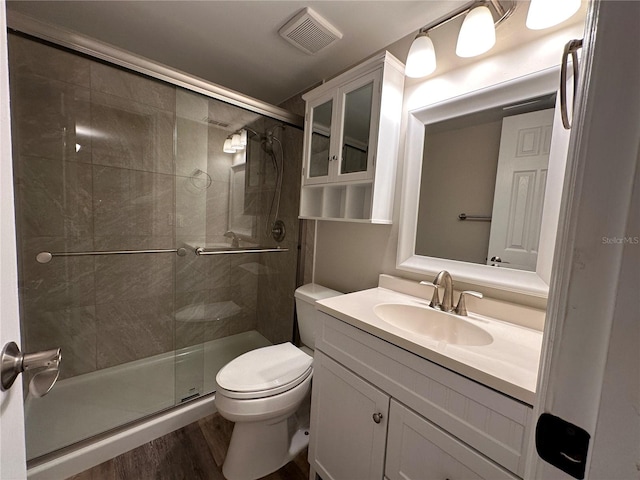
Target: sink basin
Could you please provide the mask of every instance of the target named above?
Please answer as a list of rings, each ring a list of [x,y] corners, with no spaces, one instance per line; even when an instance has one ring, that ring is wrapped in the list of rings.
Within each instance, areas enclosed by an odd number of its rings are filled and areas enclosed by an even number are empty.
[[[459,345],[478,346],[487,345],[493,342],[493,337],[483,329],[455,315],[439,311],[431,308],[405,304],[389,304],[377,304],[373,310],[380,319],[393,326],[414,334],[424,336],[436,341]]]

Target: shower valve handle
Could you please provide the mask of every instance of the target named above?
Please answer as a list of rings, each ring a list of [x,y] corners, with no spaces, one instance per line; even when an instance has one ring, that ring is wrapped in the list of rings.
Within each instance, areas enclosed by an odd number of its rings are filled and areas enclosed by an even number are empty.
[[[30,381],[29,388],[30,392],[36,397],[41,397],[47,394],[58,379],[61,359],[61,348],[31,353],[22,353],[15,342],[10,342],[5,345],[0,355],[0,390],[4,391],[9,389],[13,384],[20,373],[27,371],[31,371],[36,372]]]

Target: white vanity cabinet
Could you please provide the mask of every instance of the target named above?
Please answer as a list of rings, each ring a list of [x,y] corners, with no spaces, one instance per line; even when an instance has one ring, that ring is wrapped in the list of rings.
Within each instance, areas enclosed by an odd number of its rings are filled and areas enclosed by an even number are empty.
[[[300,218],[306,218],[383,223],[391,223],[393,191],[398,150],[404,80],[404,65],[389,53],[385,52],[325,83],[303,96],[306,103]]]
[[[322,312],[318,312],[311,414],[311,432],[309,456],[312,471],[324,480],[366,480],[381,479],[396,480],[517,479],[523,476],[527,440],[532,420],[532,407],[479,384]]]
[[[380,390],[318,351],[314,358],[313,398],[311,402],[315,405],[312,415],[311,439],[316,471],[325,480],[382,478],[384,466],[388,414],[390,397]]]

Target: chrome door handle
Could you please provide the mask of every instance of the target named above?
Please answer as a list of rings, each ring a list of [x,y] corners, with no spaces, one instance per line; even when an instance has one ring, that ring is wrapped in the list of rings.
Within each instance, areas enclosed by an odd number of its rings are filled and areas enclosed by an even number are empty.
[[[22,353],[15,342],[10,342],[5,345],[0,355],[0,390],[4,391],[9,389],[13,384],[20,373],[27,371],[35,371],[39,370],[32,378],[29,385],[30,392],[36,397],[41,397],[47,394],[54,385],[59,376],[59,370],[61,359],[61,348],[32,353]]]
[[[568,42],[565,46],[562,58],[561,67],[560,92],[560,103],[562,123],[565,129],[569,130],[571,127],[571,121],[569,117],[567,102],[566,83],[568,63],[568,58],[570,54],[572,59],[573,79],[573,99],[572,106],[575,106],[577,93],[579,70],[577,50],[581,48],[583,43],[582,39],[576,40],[575,39]]]

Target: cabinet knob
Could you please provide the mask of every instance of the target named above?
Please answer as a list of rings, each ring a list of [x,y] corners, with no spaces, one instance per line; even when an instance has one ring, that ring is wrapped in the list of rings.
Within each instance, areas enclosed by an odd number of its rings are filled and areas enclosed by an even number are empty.
[[[374,413],[372,416],[374,422],[378,424],[380,423],[383,418],[383,414],[381,413]]]

